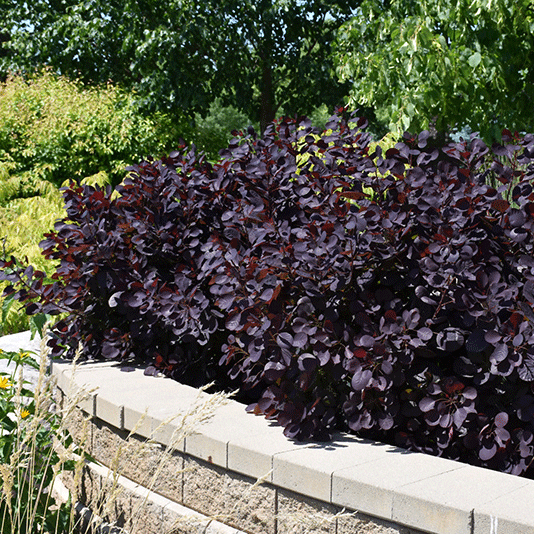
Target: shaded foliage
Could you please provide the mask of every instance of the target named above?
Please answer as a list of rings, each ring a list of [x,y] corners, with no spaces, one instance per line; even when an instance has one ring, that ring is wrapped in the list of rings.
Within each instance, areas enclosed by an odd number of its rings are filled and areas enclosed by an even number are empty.
[[[135,358],[148,363],[147,373],[158,371],[192,384],[217,378],[222,385],[239,383],[251,402],[248,410],[278,421],[290,438],[323,440],[339,429],[420,451],[507,472],[532,476],[534,407],[534,189],[534,137],[503,132],[503,143],[488,147],[477,136],[439,149],[427,146],[429,133],[405,134],[403,141],[384,153],[379,146],[371,150],[364,119],[344,116],[341,109],[321,135],[306,119],[286,119],[270,125],[261,139],[252,131],[236,136],[215,166],[185,147],[158,161],[148,161],[131,168],[131,176],[115,190],[73,185],[63,191],[67,214],[41,244],[45,256],[60,261],[51,285],[42,284],[44,274],[18,265],[14,258],[2,263],[3,277],[16,285],[7,290],[26,302],[28,313],[70,313],[53,327],[52,353],[72,358],[80,341],[87,357],[126,360]]]
[[[310,0],[295,2],[280,0],[169,1],[164,3],[154,0],[94,0],[90,2],[35,0],[29,3],[11,2],[3,9],[4,27],[10,38],[5,44],[6,57],[0,56],[0,74],[11,72],[31,72],[35,67],[49,66],[64,75],[79,78],[88,83],[115,83],[136,93],[142,110],[159,110],[180,118],[206,109],[219,97],[225,105],[232,105],[259,124],[262,130],[284,109],[291,113],[309,113],[318,105],[325,103],[332,109],[348,91],[334,74],[330,50],[337,28],[353,14],[354,3],[347,0]]]

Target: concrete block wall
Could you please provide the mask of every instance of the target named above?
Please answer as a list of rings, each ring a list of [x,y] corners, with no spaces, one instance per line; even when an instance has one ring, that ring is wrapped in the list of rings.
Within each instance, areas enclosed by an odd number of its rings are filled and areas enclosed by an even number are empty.
[[[234,401],[218,408],[210,419],[190,433],[183,434],[193,416],[182,418],[204,402],[209,405],[210,396],[165,378],[144,376],[142,369],[124,373],[115,363],[82,364],[74,368],[69,362],[54,362],[52,369],[64,404],[75,398],[77,407],[68,421],[75,438],[85,441],[87,449],[96,460],[108,468],[117,465],[121,474],[142,487],[150,487],[162,507],[154,504],[155,513],[163,522],[171,506],[184,506],[241,532],[253,534],[281,534],[313,532],[335,534],[421,534],[534,534],[534,481],[412,452],[348,435],[339,435],[330,443],[319,444],[294,442],[284,437],[281,428],[263,418],[247,414],[243,406]],[[125,509],[136,499],[130,496]],[[163,457],[166,464],[158,470]]]

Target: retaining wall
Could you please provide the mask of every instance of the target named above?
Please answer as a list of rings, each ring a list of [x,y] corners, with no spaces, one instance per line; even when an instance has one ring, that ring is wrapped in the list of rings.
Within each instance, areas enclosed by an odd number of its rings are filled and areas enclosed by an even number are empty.
[[[417,453],[347,435],[337,435],[331,443],[318,444],[293,442],[284,437],[281,428],[263,418],[247,414],[242,405],[234,401],[218,408],[211,419],[184,438],[182,432],[195,417],[191,412],[200,403],[211,403],[209,395],[167,379],[144,376],[142,369],[123,373],[117,364],[101,363],[73,366],[66,362],[54,362],[52,369],[63,405],[84,390],[90,392],[76,402],[77,407],[69,417],[69,426],[74,436],[103,467],[88,465],[81,483],[81,496],[89,507],[102,504],[102,496],[114,491],[114,484],[126,487],[107,514],[109,519],[140,533],[241,532],[252,534],[326,533],[331,534],[421,534],[534,534],[534,481]],[[106,467],[116,467],[124,477],[113,482]],[[146,500],[145,511],[133,521],[137,506]],[[180,438],[169,451],[169,446],[178,433]],[[161,425],[176,414],[174,421]]]

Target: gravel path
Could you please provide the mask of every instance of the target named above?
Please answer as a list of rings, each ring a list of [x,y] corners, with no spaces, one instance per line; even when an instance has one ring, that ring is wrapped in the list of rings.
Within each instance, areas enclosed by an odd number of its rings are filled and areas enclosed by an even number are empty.
[[[0,337],[0,349],[9,352],[17,352],[21,349],[25,351],[32,351],[39,354],[40,346],[40,338],[36,336],[32,341],[30,331],[28,331],[19,333],[6,336]],[[24,372],[24,378],[32,384],[37,384],[38,371],[25,365]],[[10,373],[15,368],[15,364],[8,364],[8,360],[0,359],[0,371]]]

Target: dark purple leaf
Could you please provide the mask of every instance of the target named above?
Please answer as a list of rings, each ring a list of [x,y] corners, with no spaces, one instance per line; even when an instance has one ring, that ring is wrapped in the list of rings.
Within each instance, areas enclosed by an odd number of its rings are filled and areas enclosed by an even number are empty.
[[[530,355],[526,355],[524,358],[521,366],[519,366],[518,371],[519,376],[523,381],[528,382],[534,382],[534,358]]]
[[[419,403],[419,407],[423,412],[427,412],[433,409],[435,405],[435,400],[431,398],[427,397],[424,397]]]
[[[452,328],[447,328],[440,332],[439,332],[436,338],[436,342],[439,348],[447,352],[453,352],[461,348],[464,344],[464,338],[463,334],[459,330]]]
[[[293,338],[293,345],[297,348],[303,348],[307,346],[308,344],[308,336],[305,332],[300,332],[294,335]]]
[[[298,359],[298,364],[299,370],[304,371],[308,373],[312,373],[317,368],[318,364],[317,358],[312,354],[308,353],[303,353],[305,354],[300,355]]]
[[[495,416],[495,425],[497,428],[501,428],[505,426],[508,422],[509,418],[507,413],[505,412],[501,412]]]
[[[490,344],[494,345],[499,342],[502,338],[502,336],[498,333],[494,331],[487,331],[484,336],[486,342]]]
[[[425,327],[424,327],[417,330],[417,336],[423,341],[428,341],[433,337],[433,333],[432,332],[429,328]]]
[[[356,391],[360,391],[367,387],[372,377],[372,372],[366,369],[361,371],[361,369],[356,372],[352,378],[351,383],[352,389]]]
[[[466,341],[466,349],[470,352],[474,353],[478,353],[484,351],[488,345],[486,338],[486,333],[481,329],[475,329],[469,336]]]
[[[489,448],[483,447],[480,448],[479,455],[480,459],[484,461],[487,461],[494,457],[496,452],[497,452],[497,446],[498,445],[494,444]]]
[[[507,358],[508,354],[508,349],[507,345],[503,344],[498,344],[490,357],[490,361],[495,364],[497,364],[503,361]]]

